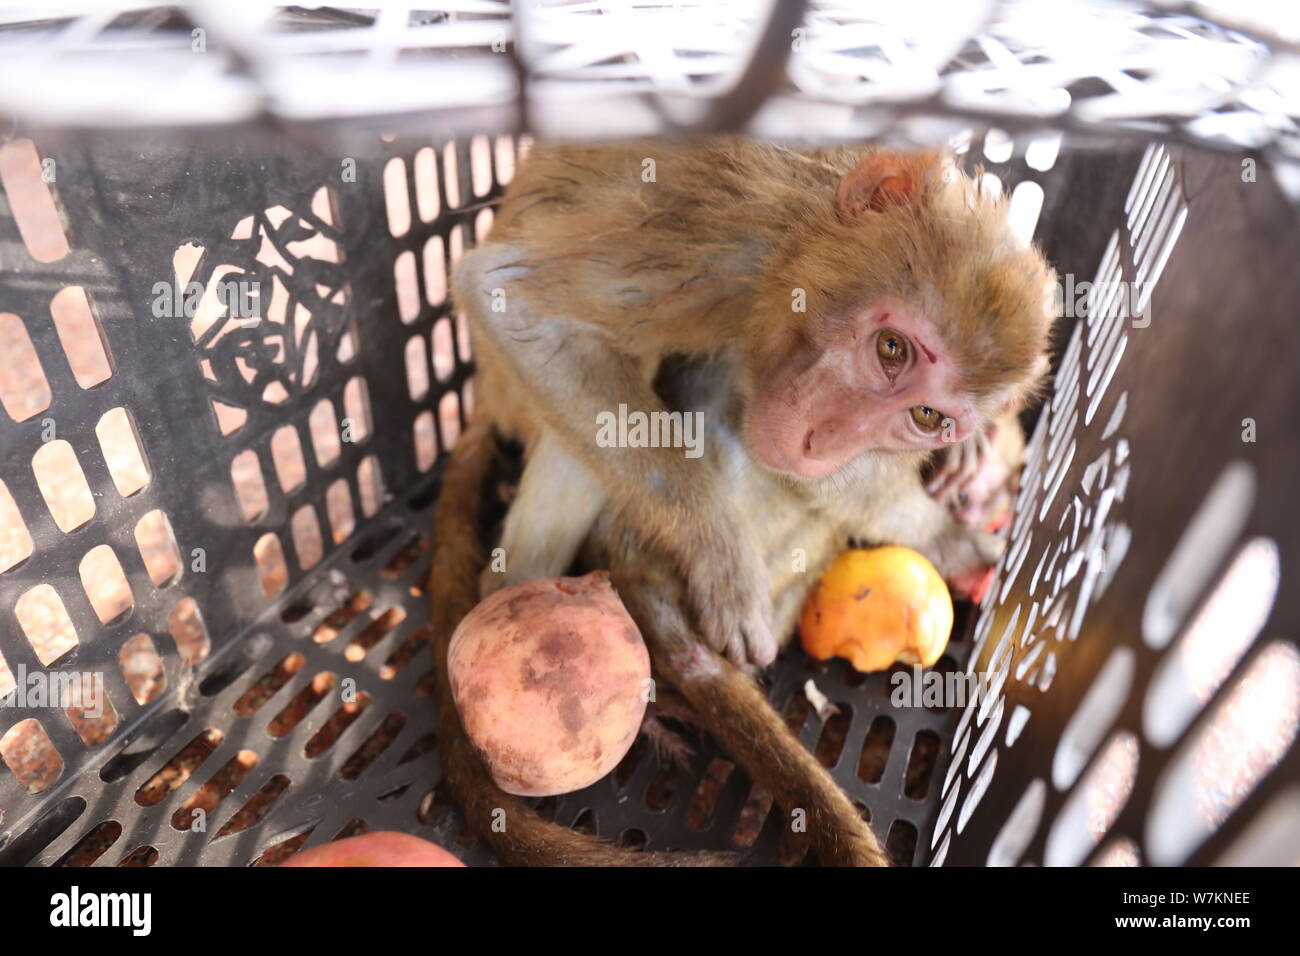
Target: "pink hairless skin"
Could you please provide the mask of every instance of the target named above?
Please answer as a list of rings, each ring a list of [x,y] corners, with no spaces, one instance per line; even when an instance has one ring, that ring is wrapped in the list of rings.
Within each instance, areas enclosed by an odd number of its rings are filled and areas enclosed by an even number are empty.
[[[979,416],[959,384],[957,370],[930,318],[895,303],[878,303],[827,324],[826,341],[810,342],[774,362],[771,383],[759,392],[748,409],[745,427],[746,445],[765,467],[797,478],[814,479],[830,475],[866,451],[925,451],[967,438],[979,424]],[[914,409],[922,409],[945,427],[924,428],[914,418]]]

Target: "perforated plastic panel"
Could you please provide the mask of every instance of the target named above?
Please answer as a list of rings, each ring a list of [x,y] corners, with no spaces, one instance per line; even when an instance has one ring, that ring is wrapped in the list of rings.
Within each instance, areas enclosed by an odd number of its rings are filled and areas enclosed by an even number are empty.
[[[1295,216],[1271,182],[1253,180],[1249,163],[1153,147],[1146,151],[1096,270],[1091,308],[1070,334],[1052,398],[1039,423],[994,597],[977,626],[973,668],[995,676],[990,693],[962,714],[953,737],[954,766],[943,783],[943,806],[930,841],[940,860],[959,864],[1136,865],[1293,863],[1300,842],[1295,811],[1300,716],[1300,655],[1295,587],[1287,587],[1300,535],[1290,506],[1300,449],[1292,420],[1300,399],[1293,371],[1300,248]]]
[[[181,3],[152,9],[87,0],[62,0],[56,5],[15,6],[0,11],[0,108],[53,126],[195,126],[274,119],[286,123],[436,114],[442,133],[513,131],[526,113],[526,128],[550,137],[628,137],[738,127],[760,136],[826,139],[905,138],[925,142],[956,133],[978,116],[986,124],[1026,131],[1049,127],[1131,142],[1160,137],[1220,147],[1266,150],[1278,160],[1300,160],[1300,117],[1296,110],[1300,18],[1290,4],[1240,0],[925,0],[897,4],[804,0],[640,1],[631,5],[569,0],[514,4],[499,0],[474,0],[405,8],[397,2],[363,8]]]
[[[73,251],[44,265],[29,253],[35,219],[17,219],[42,181],[24,183],[12,144],[0,228],[0,300],[8,315],[6,418],[0,428],[7,494],[1,647],[10,688],[67,673],[102,682],[109,706],[97,722],[20,695],[3,711],[6,771],[0,778],[4,860],[57,860],[86,832],[111,847],[110,863],[147,844],[161,862],[250,860],[281,830],[303,829],[336,812],[374,824],[418,826],[414,809],[437,781],[434,758],[412,759],[404,770],[425,781],[395,804],[401,755],[428,749],[432,710],[418,680],[430,665],[421,630],[429,613],[418,589],[422,551],[404,572],[383,572],[394,552],[428,531],[433,465],[463,425],[468,346],[446,303],[445,260],[472,242],[475,218],[496,192],[489,155],[472,176],[469,149],[438,144],[393,165],[376,137],[365,152],[343,157],[212,149],[200,155],[152,142],[147,157],[122,140],[45,150]],[[89,320],[74,338],[50,322],[51,300],[72,284],[89,293]],[[88,390],[77,383],[85,352],[101,339],[112,358],[111,377]],[[134,423],[121,439],[136,455],[103,445],[104,414],[120,407]],[[227,304],[185,295],[191,281],[206,291],[225,281],[234,290]],[[408,222],[385,214],[385,174],[392,194],[408,193]],[[209,814],[204,836],[185,818],[194,807]],[[72,456],[32,472],[56,445]],[[83,562],[106,547],[109,572]],[[422,514],[413,517],[401,508],[414,491]],[[35,355],[23,378],[13,375],[24,355]]]

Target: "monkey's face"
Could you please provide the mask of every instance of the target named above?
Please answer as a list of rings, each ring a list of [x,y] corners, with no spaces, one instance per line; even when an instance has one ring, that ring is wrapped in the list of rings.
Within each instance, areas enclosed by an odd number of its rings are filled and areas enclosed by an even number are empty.
[[[939,153],[869,153],[843,175],[832,203],[811,210],[806,227],[791,238],[761,286],[757,309],[764,328],[746,346],[752,382],[744,430],[750,453],[763,465],[792,477],[814,479],[831,475],[865,452],[923,452],[964,440],[1034,380],[1045,349],[1050,313],[1044,308],[1048,274],[1039,254],[1015,240],[1001,203],[982,194]],[[791,310],[791,289],[806,293],[806,309]]]
[[[756,356],[755,389],[746,411],[745,436],[751,454],[766,467],[797,478],[816,479],[834,473],[867,451],[925,451],[963,440],[985,421],[983,413],[959,385],[958,366],[945,346],[934,321],[898,300],[882,300],[821,322],[797,341],[776,352]]]

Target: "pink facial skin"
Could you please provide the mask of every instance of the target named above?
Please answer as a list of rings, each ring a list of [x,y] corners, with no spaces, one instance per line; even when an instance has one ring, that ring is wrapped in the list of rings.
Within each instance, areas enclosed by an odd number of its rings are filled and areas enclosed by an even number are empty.
[[[968,396],[959,391],[957,372],[931,320],[896,302],[879,301],[845,316],[827,320],[818,328],[815,339],[806,346],[784,356],[775,357],[761,376],[745,422],[746,442],[752,454],[767,468],[798,478],[813,479],[829,476],[866,451],[926,451],[967,438],[979,423],[979,417]],[[877,353],[877,335],[891,329],[907,341],[907,355],[899,367],[889,371]],[[954,421],[952,427],[926,431],[912,420],[911,408],[926,405]]]

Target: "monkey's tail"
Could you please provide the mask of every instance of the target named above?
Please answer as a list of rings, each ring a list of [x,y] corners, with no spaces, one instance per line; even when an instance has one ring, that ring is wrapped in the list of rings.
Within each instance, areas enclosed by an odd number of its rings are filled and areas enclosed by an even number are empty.
[[[649,853],[627,850],[547,821],[521,800],[500,790],[467,739],[452,696],[447,665],[449,643],[456,626],[477,602],[478,576],[485,562],[479,531],[483,489],[498,450],[495,432],[486,419],[473,420],[456,445],[444,473],[435,519],[434,551],[430,584],[440,746],[444,776],[471,829],[487,838],[503,863],[514,865],[666,866],[724,866],[739,863],[735,853]]]
[[[700,641],[693,641],[677,650],[656,656],[665,677],[681,691],[706,727],[750,774],[757,785],[770,792],[786,814],[803,811],[807,832],[812,835],[823,865],[889,867],[890,861],[871,829],[827,770],[791,733],[755,680]]]

